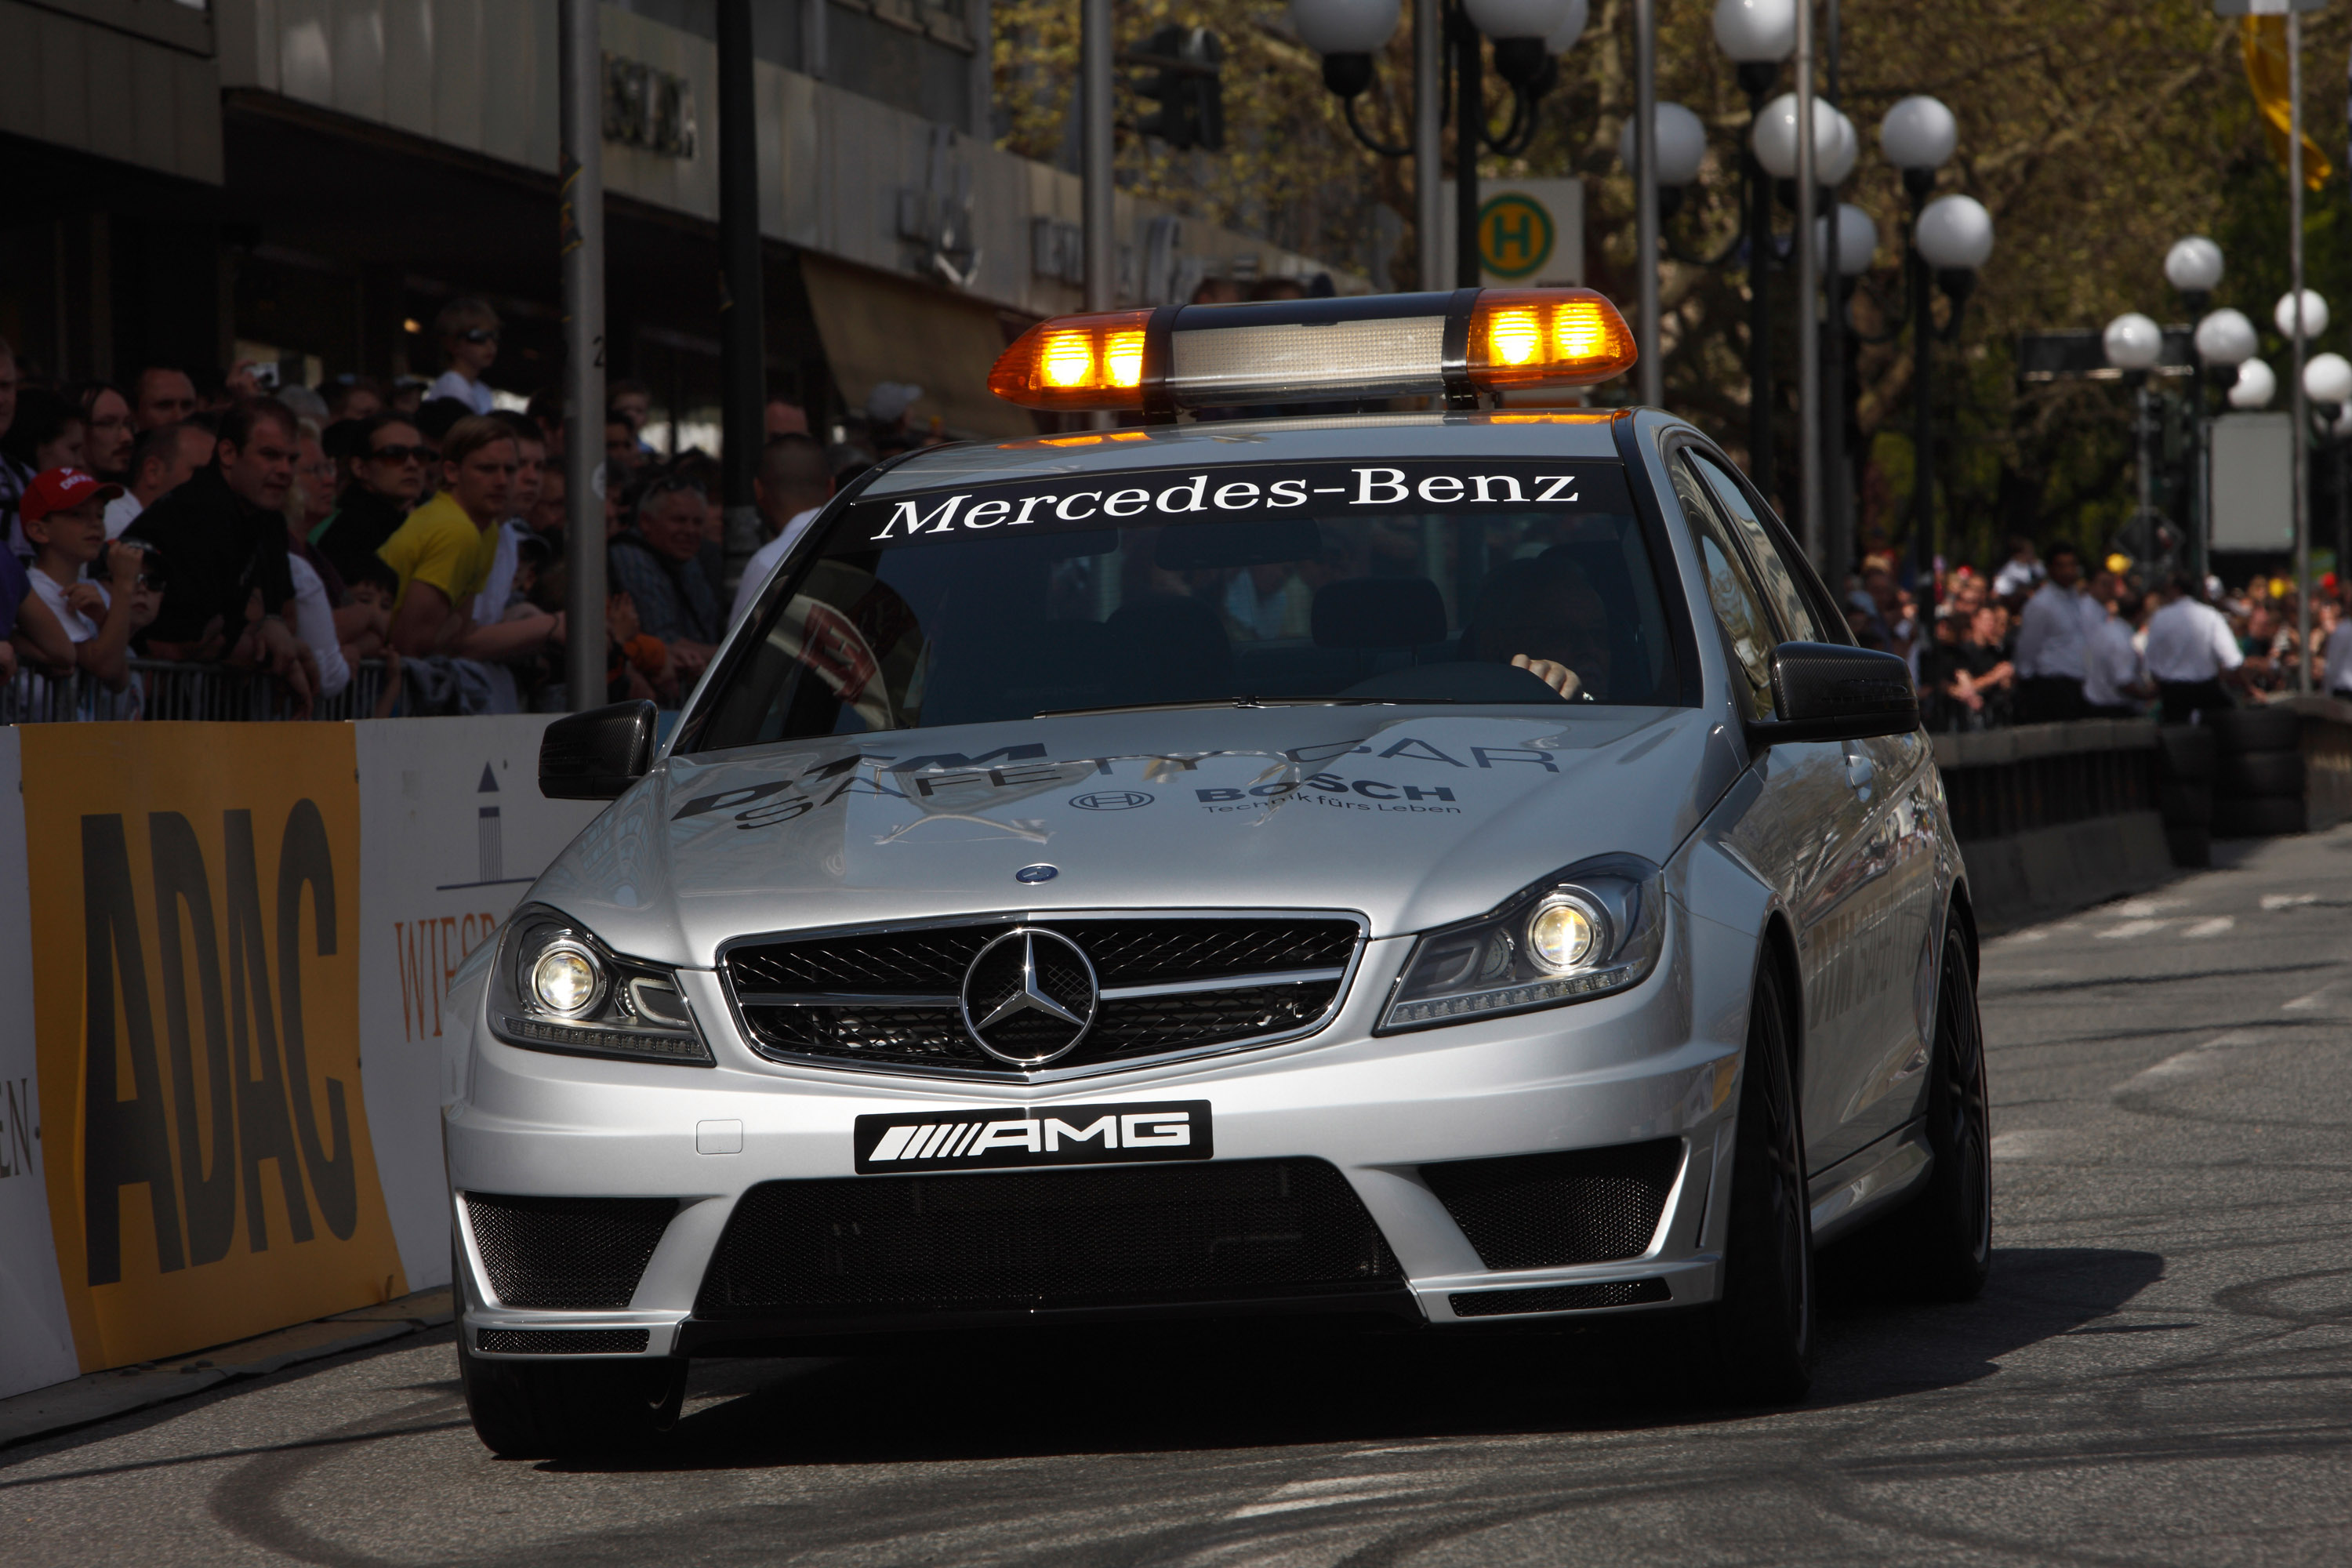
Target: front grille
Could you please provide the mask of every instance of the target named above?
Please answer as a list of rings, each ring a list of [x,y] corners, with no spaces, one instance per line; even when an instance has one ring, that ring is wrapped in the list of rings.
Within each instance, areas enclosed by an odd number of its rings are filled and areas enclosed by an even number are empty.
[[[1515,1269],[1607,1262],[1640,1257],[1650,1246],[1682,1158],[1682,1140],[1670,1138],[1608,1148],[1423,1165],[1420,1172],[1489,1269]]]
[[[1513,1289],[1451,1293],[1447,1300],[1457,1319],[1521,1313],[1593,1310],[1671,1301],[1671,1290],[1663,1279],[1653,1279],[1575,1284]]]
[[[583,1198],[515,1196],[468,1193],[465,1199],[477,1250],[499,1303],[511,1308],[616,1309],[627,1307],[641,1276],[677,1205],[670,1198]]]
[[[1068,937],[1086,952],[1104,994],[1092,1026],[1075,1051],[1046,1065],[1056,1070],[1301,1033],[1326,1016],[1338,1002],[1342,982],[1328,975],[1351,963],[1362,931],[1353,919],[1264,918],[1045,920],[1030,923]],[[1016,1079],[1024,1075],[982,1051],[962,1026],[957,1004],[966,970],[983,947],[1014,927],[1005,921],[897,931],[858,933],[741,945],[727,953],[726,968],[753,1043],[766,1054],[885,1068],[931,1069]],[[1236,978],[1319,973],[1324,978],[1121,997],[1120,988],[1227,984]]]
[[[1145,1166],[763,1183],[745,1193],[730,1219],[700,1289],[696,1311],[706,1318],[784,1311],[815,1316],[1243,1300],[1391,1288],[1402,1278],[1396,1259],[1346,1179],[1325,1161],[1295,1158]]]
[[[485,1328],[476,1331],[476,1347],[483,1352],[516,1354],[614,1354],[645,1352],[649,1343],[648,1329],[566,1330],[525,1330]]]

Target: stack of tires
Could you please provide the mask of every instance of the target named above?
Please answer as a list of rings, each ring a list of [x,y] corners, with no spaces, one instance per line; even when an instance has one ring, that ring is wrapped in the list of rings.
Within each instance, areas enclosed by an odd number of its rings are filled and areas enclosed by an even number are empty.
[[[2219,759],[2213,781],[2211,835],[2217,837],[2259,837],[2304,833],[2306,829],[2305,767],[2301,750],[2301,715],[2277,706],[2221,710],[2205,716],[2219,743]]]
[[[2215,731],[2202,724],[2163,725],[2159,730],[2158,800],[2171,858],[2178,868],[2199,868],[2210,867],[2215,802],[2215,780],[2221,749]]]

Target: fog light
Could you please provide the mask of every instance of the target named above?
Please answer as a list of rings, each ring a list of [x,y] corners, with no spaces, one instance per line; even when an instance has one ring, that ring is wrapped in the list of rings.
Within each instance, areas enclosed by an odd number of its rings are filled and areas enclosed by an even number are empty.
[[[551,945],[534,963],[530,974],[533,997],[548,1011],[569,1017],[585,1012],[595,1003],[603,979],[593,956],[580,948],[567,944]]]
[[[1539,965],[1555,973],[1564,973],[1581,965],[1595,950],[1598,935],[1592,914],[1577,903],[1563,900],[1543,903],[1529,920],[1528,931],[1529,952]]]

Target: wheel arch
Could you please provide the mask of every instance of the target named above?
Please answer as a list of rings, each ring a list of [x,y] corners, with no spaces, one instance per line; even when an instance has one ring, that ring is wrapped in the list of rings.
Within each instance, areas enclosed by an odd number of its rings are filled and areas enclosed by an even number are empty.
[[[1776,907],[1768,915],[1759,949],[1759,964],[1771,963],[1780,978],[1785,1029],[1792,1058],[1790,1065],[1793,1081],[1801,1089],[1807,1044],[1803,1027],[1805,1010],[1802,994],[1801,968],[1798,961],[1795,939],[1785,911]]]
[[[1955,879],[1952,885],[1948,919],[1958,925],[1965,946],[1971,979],[1981,973],[1980,944],[1979,931],[1965,879]]]

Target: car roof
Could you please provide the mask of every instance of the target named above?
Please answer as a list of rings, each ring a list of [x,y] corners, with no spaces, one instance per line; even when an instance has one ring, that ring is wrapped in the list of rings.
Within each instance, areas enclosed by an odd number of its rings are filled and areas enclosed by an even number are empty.
[[[1611,426],[1629,410],[1550,410],[1485,413],[1393,413],[1195,422],[992,443],[964,443],[921,451],[874,477],[861,494],[867,499],[961,483],[996,482],[1092,472],[1195,467],[1205,464],[1463,455],[1615,461],[1620,456]]]

